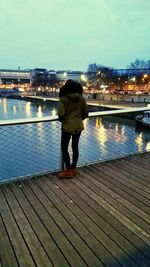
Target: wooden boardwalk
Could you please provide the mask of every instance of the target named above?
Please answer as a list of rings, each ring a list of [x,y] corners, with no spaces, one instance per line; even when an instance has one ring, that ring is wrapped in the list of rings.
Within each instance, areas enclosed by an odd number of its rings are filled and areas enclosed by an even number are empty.
[[[138,155],[124,158],[84,167],[79,168],[77,177],[69,180],[59,180],[56,175],[46,175],[22,181],[5,184],[0,186],[0,267],[66,267],[70,266],[75,267],[99,267],[103,266],[116,267],[122,266],[129,267],[150,267],[150,152]]]

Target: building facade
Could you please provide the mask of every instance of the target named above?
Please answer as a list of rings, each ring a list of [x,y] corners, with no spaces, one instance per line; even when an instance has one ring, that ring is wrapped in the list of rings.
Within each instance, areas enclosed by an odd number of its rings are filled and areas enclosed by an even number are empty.
[[[29,83],[30,85],[32,75],[32,71],[28,70],[14,70],[4,69],[0,69],[0,83],[3,84],[20,84]]]

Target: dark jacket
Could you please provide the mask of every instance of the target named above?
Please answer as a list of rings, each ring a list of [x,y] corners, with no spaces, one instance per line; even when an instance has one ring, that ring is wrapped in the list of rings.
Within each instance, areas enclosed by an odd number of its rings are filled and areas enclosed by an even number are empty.
[[[62,128],[66,131],[71,133],[75,133],[83,130],[84,129],[83,120],[88,117],[88,109],[85,100],[81,94],[77,93],[70,93],[63,97],[60,97],[60,99],[58,111],[58,116],[61,123],[62,121]]]

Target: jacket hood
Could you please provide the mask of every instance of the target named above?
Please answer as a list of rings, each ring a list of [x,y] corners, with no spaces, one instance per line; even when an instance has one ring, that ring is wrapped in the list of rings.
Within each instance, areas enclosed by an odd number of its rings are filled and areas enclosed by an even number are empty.
[[[69,93],[71,94],[67,94],[66,96],[70,101],[74,103],[79,101],[81,98],[81,94],[77,93]]]

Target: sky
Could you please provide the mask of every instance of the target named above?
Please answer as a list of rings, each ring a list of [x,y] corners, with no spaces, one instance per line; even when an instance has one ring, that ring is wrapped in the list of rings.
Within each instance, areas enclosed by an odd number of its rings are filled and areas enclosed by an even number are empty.
[[[0,0],[0,69],[16,69],[20,66],[20,69],[39,68],[46,68],[50,70],[75,70],[86,71],[89,64],[95,63],[116,68],[127,68],[131,62],[134,62],[137,58],[145,60],[150,59],[150,0]]]

